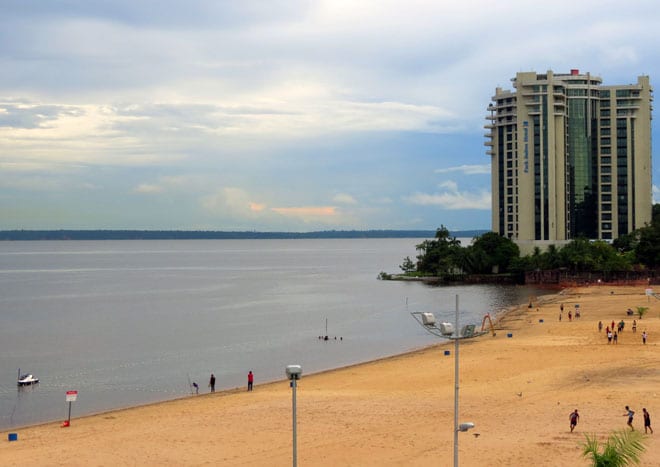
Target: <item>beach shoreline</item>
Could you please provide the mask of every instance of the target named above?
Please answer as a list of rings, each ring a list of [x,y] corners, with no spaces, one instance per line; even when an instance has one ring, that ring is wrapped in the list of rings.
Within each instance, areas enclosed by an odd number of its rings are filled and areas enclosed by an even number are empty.
[[[610,286],[605,285],[567,289],[534,298],[531,309],[527,303],[512,307],[493,321],[497,336],[487,334],[461,342],[460,422],[474,421],[474,432],[460,433],[460,465],[589,465],[581,456],[579,444],[586,432],[603,438],[613,429],[624,428],[623,407],[628,404],[638,412],[637,428],[641,430],[641,406],[660,414],[660,359],[655,341],[660,333],[660,301],[647,297],[643,286]],[[4,465],[20,465],[27,458],[46,465],[164,464],[289,465],[291,453],[291,393],[285,379],[256,384],[253,393],[237,388],[113,410],[73,419],[69,428],[60,428],[59,421],[6,430],[0,436],[17,433],[18,441],[0,442],[0,459]],[[453,341],[446,341],[397,355],[302,376],[298,389],[299,459],[307,465],[426,465],[452,451],[453,425]],[[597,321],[631,320],[622,310],[648,305],[650,312],[639,321],[636,335],[628,328],[621,335],[618,346],[608,345],[596,328]],[[660,445],[650,436],[643,465],[660,465],[649,460],[660,459]],[[583,415],[575,433],[568,432],[568,414],[577,407]],[[578,303],[583,317],[569,321],[567,314]],[[643,324],[650,337],[647,346],[639,341]],[[557,320],[561,302],[565,308],[562,321]]]

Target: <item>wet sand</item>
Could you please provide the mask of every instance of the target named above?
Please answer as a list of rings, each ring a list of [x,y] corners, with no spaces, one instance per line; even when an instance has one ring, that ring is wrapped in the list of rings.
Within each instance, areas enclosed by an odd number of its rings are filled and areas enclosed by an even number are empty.
[[[580,453],[585,432],[605,439],[612,430],[626,428],[625,404],[636,411],[634,427],[643,432],[642,407],[648,408],[654,422],[660,417],[660,300],[645,295],[643,287],[610,287],[605,285],[570,289],[535,301],[532,309],[523,303],[496,323],[496,336],[486,335],[460,343],[460,371],[459,422],[474,422],[475,429],[459,434],[460,466],[590,466]],[[253,393],[241,389],[194,396],[179,400],[73,419],[70,428],[61,428],[60,423],[10,430],[18,434],[18,441],[8,442],[8,430],[0,434],[0,465],[202,465],[275,466],[292,465],[291,389],[287,380],[261,385],[257,374]],[[454,381],[454,345],[446,343],[408,354],[314,375],[303,375],[297,390],[298,440],[298,463],[307,466],[408,466],[453,465]],[[660,431],[648,437],[642,466],[660,466]],[[608,344],[604,331],[598,332],[598,320],[605,324],[623,319],[627,323],[616,344]],[[627,307],[647,306],[651,310],[640,320],[637,316],[637,333],[632,333],[632,318],[626,315]],[[569,431],[569,413],[578,408],[581,417],[574,434]],[[580,304],[581,318],[568,321],[568,310],[574,312],[576,303]],[[641,331],[648,331],[648,343],[642,345]],[[558,321],[560,303],[565,304],[562,322]]]

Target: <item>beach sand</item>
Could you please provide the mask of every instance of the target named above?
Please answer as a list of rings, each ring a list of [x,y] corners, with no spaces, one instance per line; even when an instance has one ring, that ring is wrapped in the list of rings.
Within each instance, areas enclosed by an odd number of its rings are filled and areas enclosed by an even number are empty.
[[[625,404],[636,410],[634,428],[643,432],[642,407],[647,407],[654,422],[660,419],[660,300],[645,295],[645,286],[613,287],[605,285],[570,289],[534,301],[533,309],[523,304],[496,323],[496,337],[491,334],[460,342],[460,422],[474,422],[475,429],[459,434],[459,462],[461,466],[590,466],[580,453],[585,434],[593,434],[603,441],[613,430],[626,428]],[[7,441],[9,432],[2,432],[0,443],[0,465],[199,465],[284,466],[292,464],[291,390],[288,381],[260,385],[257,376],[254,391],[234,390],[73,419],[69,428],[60,428],[60,423],[10,430],[18,434],[18,441]],[[453,466],[454,380],[454,343],[447,343],[396,357],[313,375],[303,375],[297,389],[298,441],[298,463],[305,466]],[[660,432],[648,436],[642,466],[660,466]],[[627,324],[616,345],[608,345],[604,330],[598,333],[598,320],[605,324],[623,319]],[[651,308],[632,333],[632,319],[624,311],[641,305]],[[569,431],[569,413],[578,408],[581,417],[574,434]],[[579,302],[582,318],[569,322],[567,314]],[[642,346],[641,331],[648,331],[648,343]],[[560,304],[564,304],[563,321],[558,321]]]

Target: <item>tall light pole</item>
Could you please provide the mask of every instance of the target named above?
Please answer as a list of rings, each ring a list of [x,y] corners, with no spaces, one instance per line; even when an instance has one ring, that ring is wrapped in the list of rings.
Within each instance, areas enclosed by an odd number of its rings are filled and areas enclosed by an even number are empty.
[[[452,332],[450,323],[441,323],[438,327],[434,314],[429,312],[411,312],[411,314],[420,325],[429,332],[436,336],[448,339],[454,339],[455,357],[454,361],[455,367],[454,409],[454,467],[458,467],[458,440],[459,432],[465,432],[474,427],[474,423],[470,422],[459,424],[459,341],[460,337],[459,308],[459,296],[456,294],[455,321],[455,330]],[[469,336],[473,336],[472,332]]]
[[[293,438],[292,443],[292,449],[293,467],[297,467],[297,430],[296,407],[296,393],[297,381],[300,377],[302,373],[302,367],[299,365],[288,365],[285,370],[287,377],[291,381],[292,393],[292,434]]]
[[[455,342],[455,377],[454,400],[454,467],[458,467],[458,440],[459,426],[458,422],[459,416],[459,328],[459,296],[456,294],[455,324],[455,334],[454,338]]]

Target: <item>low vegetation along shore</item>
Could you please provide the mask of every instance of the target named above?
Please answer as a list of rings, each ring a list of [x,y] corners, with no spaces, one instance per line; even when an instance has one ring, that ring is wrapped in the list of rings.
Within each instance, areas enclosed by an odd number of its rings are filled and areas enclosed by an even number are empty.
[[[486,335],[461,342],[459,422],[474,422],[475,428],[459,435],[460,466],[588,466],[591,462],[581,454],[586,434],[603,441],[616,429],[627,429],[625,405],[636,411],[632,427],[643,433],[642,408],[648,409],[652,421],[660,419],[660,300],[646,294],[643,287],[609,287],[605,285],[570,289],[516,307],[496,323],[496,336]],[[68,429],[54,423],[4,432],[0,444],[0,465],[189,465],[287,466],[292,464],[291,391],[287,380],[256,386],[251,393],[242,388],[71,420]],[[303,375],[297,389],[298,440],[299,465],[330,466],[408,466],[453,465],[454,370],[453,345],[445,343],[404,355],[313,375]],[[643,437],[642,466],[660,466],[660,433]],[[616,345],[607,341],[604,326],[625,320]],[[569,429],[569,414],[578,408],[581,417],[573,433]],[[642,318],[627,315],[626,310],[648,309]],[[9,433],[16,433],[18,441],[7,441]],[[642,331],[647,331],[647,344],[642,343]],[[578,304],[581,318],[573,316]],[[637,332],[632,331],[633,318],[637,323]],[[559,321],[561,304],[565,308]],[[599,320],[605,325],[598,331]]]

